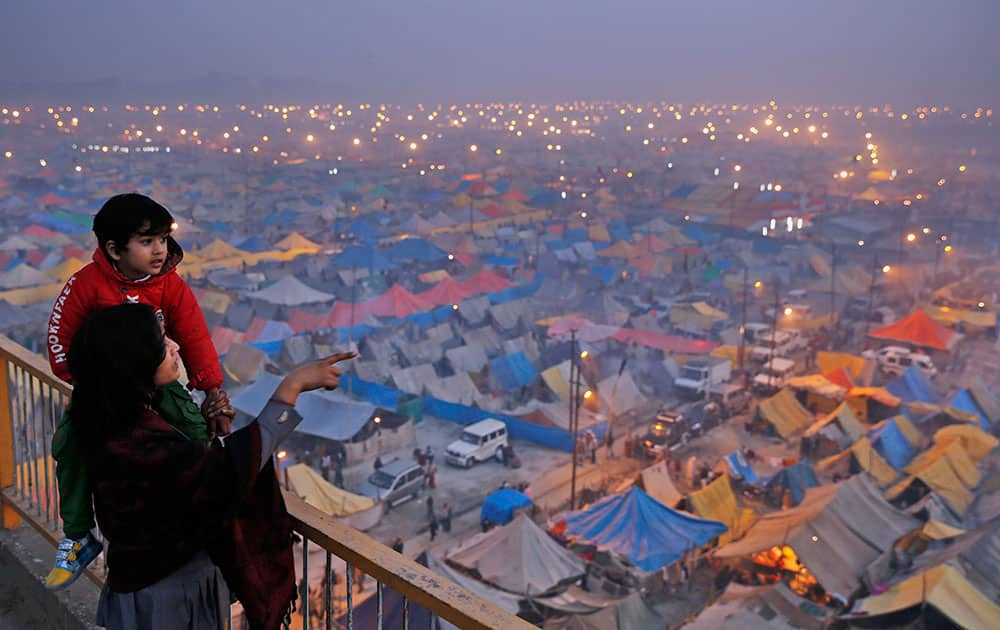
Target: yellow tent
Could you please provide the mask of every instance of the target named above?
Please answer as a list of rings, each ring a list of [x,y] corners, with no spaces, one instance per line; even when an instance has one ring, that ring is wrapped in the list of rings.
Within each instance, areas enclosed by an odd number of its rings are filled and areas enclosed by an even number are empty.
[[[955,527],[934,519],[929,519],[920,530],[922,534],[931,540],[940,540],[957,536],[965,533],[965,530]]]
[[[569,370],[569,362],[565,361],[562,363],[547,369],[542,372],[542,377],[547,386],[562,400],[570,400],[570,387],[568,382]]]
[[[275,244],[275,248],[281,250],[288,250],[297,249],[319,251],[320,246],[306,238],[297,232],[293,232]]]
[[[206,290],[199,299],[198,302],[203,309],[220,314],[225,314],[232,302],[232,298],[224,292],[211,290]]]
[[[715,320],[719,320],[727,318],[727,314],[724,312],[711,306],[704,302],[695,302],[691,304],[692,308],[701,315]]]
[[[225,258],[242,256],[245,252],[221,240],[216,239],[203,248],[197,251],[198,256],[204,260],[209,261],[214,261]]]
[[[643,254],[642,250],[624,241],[619,241],[611,246],[596,253],[598,257],[607,258],[611,257],[616,258],[632,258]]]
[[[933,438],[935,443],[942,444],[947,444],[953,441],[957,441],[973,461],[979,461],[988,455],[998,444],[998,439],[980,429],[976,426],[971,425],[950,425],[942,428],[935,433]]]
[[[729,359],[734,365],[738,362],[739,354],[739,346],[723,345],[718,347],[710,353],[711,356]],[[749,350],[746,348],[745,352]]]
[[[857,382],[861,379],[865,369],[866,359],[852,354],[821,351],[817,353],[817,365],[820,372],[825,373],[837,370],[842,368],[848,371],[853,380]]]
[[[87,264],[74,256],[65,260],[58,265],[43,271],[44,274],[59,282],[65,283],[70,277]]]
[[[728,475],[724,474],[707,486],[690,494],[688,499],[694,513],[703,518],[719,521],[727,525],[730,530],[719,537],[719,545],[723,545],[731,540],[740,538],[749,528],[756,519],[756,514],[753,510],[739,506],[733,493]]]
[[[884,592],[861,600],[855,604],[850,613],[845,618],[871,618],[893,613],[927,603],[960,627],[967,628],[996,628],[1000,623],[1000,607],[982,593],[957,570],[947,563],[933,567],[922,573],[913,576],[893,586]]]
[[[593,225],[588,230],[588,239],[592,241],[610,242],[612,239],[607,229],[604,225]]]
[[[0,291],[0,299],[4,300],[14,305],[23,306],[44,302],[52,302],[58,294],[63,290],[64,282],[55,283],[37,286]]]
[[[295,464],[287,468],[288,481],[293,491],[310,505],[331,516],[343,517],[373,507],[375,502],[372,498],[351,493],[336,487],[325,480],[316,471],[304,464]]]
[[[978,485],[981,476],[978,470],[958,443],[953,441],[945,445],[936,445],[918,456],[905,468],[909,476],[886,491],[886,498],[891,500],[903,493],[915,480],[919,480],[931,490],[937,494],[961,517],[974,499],[971,489]]]
[[[828,473],[839,472],[843,474],[850,474],[850,463],[851,459],[862,469],[869,473],[882,488],[893,483],[900,476],[897,472],[872,446],[867,437],[863,437],[852,444],[850,448],[840,453],[829,457],[817,462],[816,467],[817,471],[823,471]]]
[[[791,390],[786,388],[774,396],[760,402],[758,409],[762,417],[772,425],[780,436],[787,439],[791,435],[808,426],[813,419],[812,414],[800,404]]]
[[[981,328],[993,328],[997,322],[996,312],[991,310],[974,310],[928,304],[921,307],[932,319],[948,326],[953,326],[959,323],[963,323]]]

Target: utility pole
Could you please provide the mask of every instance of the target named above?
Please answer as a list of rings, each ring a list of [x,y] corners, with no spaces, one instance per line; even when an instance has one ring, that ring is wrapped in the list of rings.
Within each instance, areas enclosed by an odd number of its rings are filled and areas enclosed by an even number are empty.
[[[867,336],[869,332],[874,300],[874,295],[876,279],[876,275],[878,268],[878,259],[877,254],[874,254],[872,268],[868,303],[865,316],[865,336]]]
[[[569,428],[572,439],[572,447],[571,482],[570,511],[575,509],[576,472],[577,466],[577,446],[578,436],[576,416],[578,415],[578,406],[576,405],[577,391],[578,373],[575,329],[571,333],[570,389],[569,410]]]
[[[831,242],[832,249],[831,264],[831,302],[830,306],[832,330],[830,341],[830,350],[834,352],[837,334],[839,330],[839,320],[837,316],[836,305],[836,281],[837,259],[837,246],[835,242]]]
[[[773,383],[773,361],[775,357],[776,347],[776,336],[780,305],[780,284],[776,276],[774,281],[775,295],[774,314],[771,333],[768,366],[768,387],[770,388]]]
[[[745,329],[747,313],[748,293],[749,278],[748,280],[749,266],[744,266],[743,281],[743,288],[741,314],[740,341],[738,356],[738,363],[741,370],[744,366],[745,350]]]

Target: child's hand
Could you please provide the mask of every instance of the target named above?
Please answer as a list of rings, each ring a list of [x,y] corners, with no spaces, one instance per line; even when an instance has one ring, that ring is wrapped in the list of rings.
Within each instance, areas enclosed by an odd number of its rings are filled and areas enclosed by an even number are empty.
[[[212,437],[230,434],[232,421],[235,417],[235,410],[232,406],[227,393],[219,388],[214,388],[206,391],[206,398],[202,405],[201,411],[208,423],[209,432]]]
[[[357,352],[343,352],[304,364],[285,376],[275,392],[274,397],[290,405],[294,405],[297,397],[300,393],[321,388],[332,390],[338,388],[341,371],[334,366],[341,361],[357,357]]]

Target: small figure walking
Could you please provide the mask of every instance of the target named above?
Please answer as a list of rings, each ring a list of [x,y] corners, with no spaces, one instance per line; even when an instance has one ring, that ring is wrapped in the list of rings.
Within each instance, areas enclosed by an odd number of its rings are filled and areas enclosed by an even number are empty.
[[[605,439],[606,449],[606,455],[608,459],[614,459],[613,449],[614,441],[614,437],[613,432],[611,426],[609,426],[606,435]]]
[[[441,518],[441,527],[444,532],[448,534],[451,530],[452,513],[452,508],[449,503],[444,503],[443,515]]]
[[[429,525],[430,539],[433,543],[436,537],[438,528],[438,524],[436,518],[432,518]]]

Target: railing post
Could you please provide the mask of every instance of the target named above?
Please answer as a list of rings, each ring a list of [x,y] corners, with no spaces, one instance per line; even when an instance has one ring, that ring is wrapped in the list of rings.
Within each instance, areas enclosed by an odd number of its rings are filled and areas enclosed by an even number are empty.
[[[9,364],[6,358],[0,358],[0,490],[14,485],[15,479],[15,454],[10,395],[8,378],[9,372]],[[20,517],[16,511],[5,503],[1,503],[0,508],[2,512],[2,527],[8,529],[18,527],[21,523]]]

